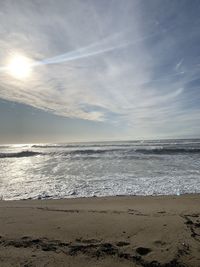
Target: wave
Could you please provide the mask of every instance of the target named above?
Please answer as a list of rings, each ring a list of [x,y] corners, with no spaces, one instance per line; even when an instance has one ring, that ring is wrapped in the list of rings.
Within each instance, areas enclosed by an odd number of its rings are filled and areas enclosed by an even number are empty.
[[[89,145],[83,144],[73,144],[69,145],[32,145],[32,148],[78,148],[78,147],[82,148],[91,147],[89,148],[98,147],[129,147],[134,144],[90,144]],[[144,146],[141,144],[135,144],[133,145],[136,146]]]
[[[115,149],[88,149],[68,151],[62,152],[58,154],[65,155],[70,155],[68,154],[75,155],[88,155],[99,154],[116,153],[126,155],[130,155],[138,153],[141,154],[173,154],[192,153],[200,153],[200,148],[172,148],[160,147],[158,148],[149,148],[145,149],[141,148],[137,149],[139,148],[132,149],[134,148],[128,149],[119,149],[121,148]],[[55,152],[51,154],[57,154]]]
[[[0,153],[0,158],[16,158],[25,157],[29,157],[43,154],[39,152],[29,151],[20,151],[22,152],[10,153]]]
[[[69,154],[85,154],[89,155],[94,154],[103,154],[113,152],[119,152],[124,150],[120,149],[82,149],[84,150],[79,149],[81,150],[77,150],[66,152]]]
[[[137,140],[131,141],[133,140],[121,141],[110,141],[100,142],[70,143],[47,143],[39,144],[25,145],[27,144],[21,145],[17,145],[18,149],[19,148],[27,147],[27,149],[31,147],[32,148],[43,148],[41,149],[50,148],[96,148],[111,147],[109,148],[116,147],[123,148],[129,147],[127,148],[142,147],[161,146],[165,147],[170,146],[174,146],[173,147],[177,146],[185,148],[185,146],[187,147],[200,146],[200,139],[164,139],[160,140]],[[11,148],[15,148],[17,146],[16,145],[5,144],[1,144],[3,145],[0,145],[0,149]]]
[[[15,158],[28,157],[40,155],[59,156],[63,157],[66,156],[80,156],[80,158],[83,156],[90,156],[88,157],[95,155],[105,155],[105,154],[118,157],[121,156],[125,158],[126,157],[130,157],[143,154],[143,155],[147,154],[152,155],[159,155],[186,154],[200,154],[200,148],[175,148],[159,147],[153,148],[145,148],[147,149],[139,148],[132,148],[128,149],[126,148],[122,149],[118,148],[114,149],[82,149],[65,151],[51,152],[44,153],[37,151],[24,151],[9,153],[0,153],[0,158]]]
[[[200,153],[200,148],[154,148],[152,149],[137,149],[134,151],[140,153],[145,154],[172,154],[189,153]]]
[[[183,148],[184,149],[190,148],[196,146],[200,146],[200,142],[181,142],[183,143],[177,142],[161,142],[156,141],[146,142],[139,142],[133,141],[135,142],[130,142],[102,143],[89,143],[85,144],[81,143],[73,144],[49,144],[33,145],[30,147],[35,148],[40,148],[44,149],[53,148],[76,148],[82,150],[82,148],[85,148],[89,150],[93,150],[94,147],[96,152],[100,147],[99,151],[100,150],[104,150],[101,148],[112,149],[112,147],[115,149],[119,148],[120,149],[127,148],[134,149],[134,147],[140,147],[145,150],[145,146],[148,149],[152,147],[152,146],[157,148],[161,147],[165,147],[169,146],[171,150],[171,147],[179,149]]]

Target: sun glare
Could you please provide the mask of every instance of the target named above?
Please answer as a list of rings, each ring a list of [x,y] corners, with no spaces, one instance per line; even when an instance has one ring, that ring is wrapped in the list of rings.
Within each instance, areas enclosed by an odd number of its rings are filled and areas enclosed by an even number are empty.
[[[22,55],[14,55],[10,60],[7,67],[8,73],[14,77],[14,78],[21,79],[25,79],[30,76],[31,72],[31,60],[28,58]]]

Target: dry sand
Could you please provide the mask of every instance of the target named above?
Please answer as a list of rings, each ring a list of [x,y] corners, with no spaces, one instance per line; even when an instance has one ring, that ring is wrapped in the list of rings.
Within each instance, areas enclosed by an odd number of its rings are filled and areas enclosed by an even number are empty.
[[[148,197],[117,197],[50,200],[4,201],[0,201],[0,266],[64,266],[95,267],[102,266],[111,267],[134,266],[160,266],[164,267],[177,266],[200,267],[200,195],[184,195],[186,196]]]

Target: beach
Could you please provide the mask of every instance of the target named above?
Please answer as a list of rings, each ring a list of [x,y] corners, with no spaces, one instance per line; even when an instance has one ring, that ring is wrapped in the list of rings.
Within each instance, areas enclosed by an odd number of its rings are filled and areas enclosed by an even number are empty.
[[[126,196],[61,199],[8,201],[0,201],[0,266],[75,266],[79,267],[110,266],[120,267],[125,266],[200,266],[200,194],[195,194],[177,196]]]

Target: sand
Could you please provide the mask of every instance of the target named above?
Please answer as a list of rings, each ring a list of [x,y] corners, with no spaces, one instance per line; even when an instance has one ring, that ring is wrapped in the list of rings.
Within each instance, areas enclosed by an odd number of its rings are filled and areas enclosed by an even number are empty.
[[[0,266],[59,266],[98,267],[102,266],[111,267],[134,266],[161,266],[165,267],[174,266],[200,266],[200,195],[185,195],[183,196],[131,197],[80,198],[76,199],[46,200],[0,201]]]

